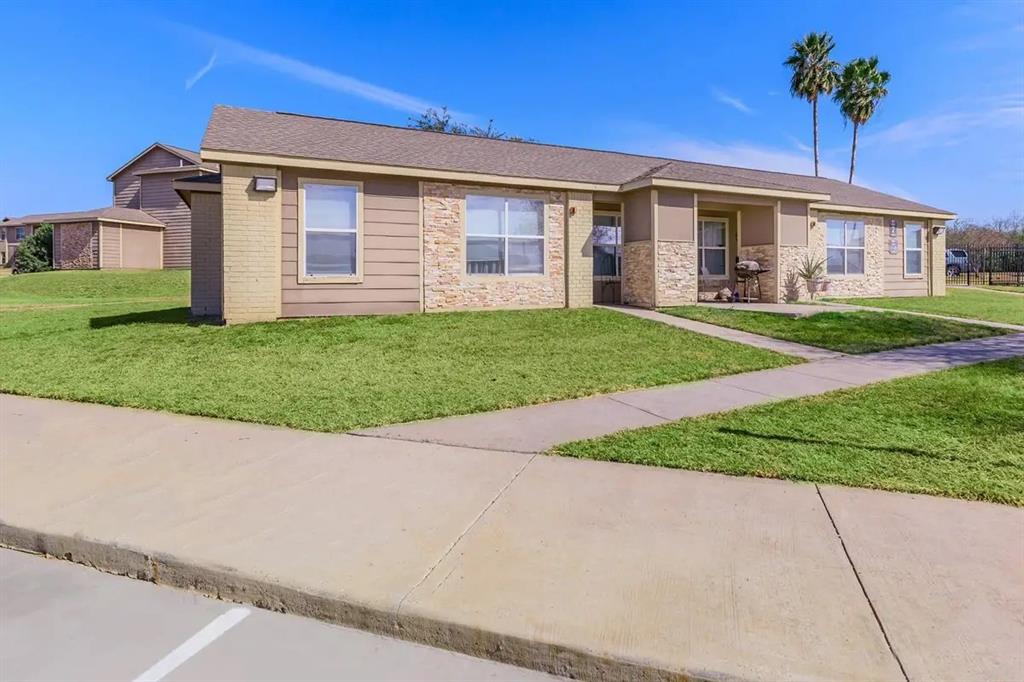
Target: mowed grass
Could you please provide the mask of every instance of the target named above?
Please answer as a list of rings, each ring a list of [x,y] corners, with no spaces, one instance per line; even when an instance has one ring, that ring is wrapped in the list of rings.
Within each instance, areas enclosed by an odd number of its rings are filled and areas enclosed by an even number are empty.
[[[1024,325],[1024,298],[1006,295],[978,288],[957,288],[949,287],[946,296],[926,297],[870,298],[834,299],[842,302],[890,309],[920,312],[1021,325]]]
[[[496,409],[621,390],[682,382],[796,363],[796,359],[687,332],[657,323],[601,309],[508,311],[310,319],[224,327],[188,323],[188,308],[148,303],[112,303],[108,295],[104,305],[4,310],[0,316],[0,392],[156,409],[324,431],[334,431]],[[126,284],[116,277],[112,289],[126,297],[161,290],[156,286]],[[64,278],[53,277],[63,285],[56,295],[65,300]]]
[[[1024,357],[946,371],[813,397],[754,407],[557,446],[552,452],[559,455],[741,475],[798,480],[937,495],[1024,506]]]
[[[1004,332],[995,329],[964,323],[925,317],[875,312],[828,312],[800,318],[793,318],[778,314],[699,306],[681,306],[661,311],[672,315],[794,342],[854,354],[867,353],[902,347],[985,337]]]
[[[124,271],[106,271],[87,270],[83,271],[61,271],[15,275],[0,279],[0,306],[58,305],[139,301],[171,300],[184,302],[188,299],[190,271],[186,270]]]

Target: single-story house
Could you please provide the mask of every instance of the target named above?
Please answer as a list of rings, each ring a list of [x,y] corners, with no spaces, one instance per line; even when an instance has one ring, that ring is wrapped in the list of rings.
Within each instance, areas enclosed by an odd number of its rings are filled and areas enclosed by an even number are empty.
[[[197,152],[157,142],[150,145],[108,176],[113,188],[112,206],[84,211],[30,215],[17,218],[7,218],[0,222],[0,262],[13,262],[19,242],[42,223],[54,224],[54,269],[159,268],[189,267],[191,256],[191,213],[188,206],[173,188],[173,181],[182,177],[216,173],[217,165],[203,164]]]
[[[843,296],[944,295],[944,223],[956,216],[948,211],[831,179],[572,147],[471,137],[311,116],[217,106],[212,115],[199,152],[203,163],[220,163],[220,175],[180,178],[173,185],[192,208],[192,308],[195,315],[235,322],[311,316],[505,308],[585,306],[604,301],[650,307],[693,303],[737,282],[737,262],[754,260],[765,272],[759,276],[762,302],[807,295],[806,287],[794,286],[795,272],[805,257],[826,259],[831,294]]]

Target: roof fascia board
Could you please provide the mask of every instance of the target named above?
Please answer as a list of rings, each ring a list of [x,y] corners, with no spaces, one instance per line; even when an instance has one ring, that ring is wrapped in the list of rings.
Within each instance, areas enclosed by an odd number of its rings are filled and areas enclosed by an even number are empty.
[[[957,214],[947,213],[898,209],[886,209],[845,205],[822,203],[811,203],[808,208],[825,212],[870,214],[875,215],[926,218],[942,220],[953,220],[957,218]]]
[[[182,180],[173,180],[172,185],[175,190],[183,190],[212,193],[221,193],[222,189],[220,184],[196,182],[189,182]]]
[[[463,171],[450,171],[399,166],[340,161],[218,150],[203,148],[201,154],[203,160],[209,162],[245,164],[344,171],[444,180],[451,180],[515,186],[616,192],[620,191],[620,185],[498,175]]]
[[[783,198],[801,199],[811,201],[827,201],[832,195],[792,190],[756,188],[715,183],[707,183],[658,178],[646,178],[623,184],[620,191],[628,191],[650,186],[694,190],[714,191],[731,194],[778,197]]]
[[[134,175],[164,174],[166,173],[189,172],[200,171],[214,173],[218,171],[208,166],[192,164],[193,165],[187,165],[175,167],[165,167],[141,170],[134,173]]]
[[[106,181],[112,181],[118,175],[138,160],[156,148],[160,148],[175,156],[192,164],[192,160],[184,156],[177,151],[159,142],[155,142],[117,169],[107,176]]]

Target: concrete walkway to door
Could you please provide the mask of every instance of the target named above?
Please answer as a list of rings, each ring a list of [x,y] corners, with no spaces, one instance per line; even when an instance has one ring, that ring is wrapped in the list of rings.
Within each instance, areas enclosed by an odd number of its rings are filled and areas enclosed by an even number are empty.
[[[804,364],[741,374],[671,386],[623,392],[486,413],[438,419],[355,431],[358,435],[518,452],[542,452],[559,443],[611,434],[621,430],[661,424],[681,419],[791,398],[802,397],[981,362],[1024,356],[1024,333],[909,348],[855,356],[839,354]],[[688,321],[665,315],[671,320]]]

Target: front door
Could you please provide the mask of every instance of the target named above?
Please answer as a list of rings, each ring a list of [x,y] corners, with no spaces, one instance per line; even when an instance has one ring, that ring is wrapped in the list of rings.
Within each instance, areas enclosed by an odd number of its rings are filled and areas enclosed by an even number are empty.
[[[593,299],[595,303],[611,303],[616,304],[621,302],[622,246],[622,216],[620,212],[602,211],[595,211],[592,235],[593,257]]]

